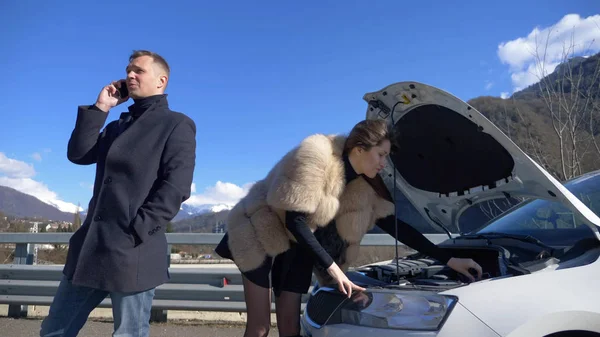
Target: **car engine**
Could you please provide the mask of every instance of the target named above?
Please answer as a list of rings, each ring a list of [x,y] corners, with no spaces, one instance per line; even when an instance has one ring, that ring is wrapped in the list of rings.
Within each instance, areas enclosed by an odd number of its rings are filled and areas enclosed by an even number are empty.
[[[418,253],[382,264],[374,264],[360,267],[348,272],[348,277],[354,282],[361,285],[372,287],[397,288],[409,288],[427,290],[436,290],[441,291],[465,285],[470,283],[469,278],[453,270],[447,266],[423,254]],[[490,246],[483,248],[448,248],[454,257],[471,258],[477,262],[483,268],[482,279],[505,277],[526,274],[527,270],[511,263],[509,259],[510,253],[503,248]]]

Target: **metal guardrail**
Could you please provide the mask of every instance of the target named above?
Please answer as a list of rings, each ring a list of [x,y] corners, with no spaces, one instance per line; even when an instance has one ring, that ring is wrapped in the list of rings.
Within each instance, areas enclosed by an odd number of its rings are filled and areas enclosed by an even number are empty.
[[[74,233],[3,233],[0,236],[0,244],[14,243],[17,244],[68,244],[70,237]],[[167,233],[167,242],[171,245],[179,244],[192,245],[217,245],[225,234],[205,233]],[[361,246],[387,246],[394,245],[396,240],[388,234],[366,234],[361,242]],[[427,238],[436,244],[448,239],[447,234],[424,234]],[[404,246],[399,241],[399,246]]]
[[[153,304],[152,321],[167,321],[167,310],[187,310],[241,312],[246,312],[241,275],[236,267],[213,267],[183,268],[169,268],[171,279],[167,283],[157,287]],[[0,244],[16,244],[13,263],[0,265],[0,304],[9,304],[9,317],[27,317],[27,305],[50,305],[58,287],[62,274],[63,265],[33,265],[33,248],[35,244],[68,244],[72,233],[1,233]],[[176,244],[187,245],[215,245],[219,243],[224,234],[186,233],[167,233],[167,241],[169,246],[165,257],[170,258],[171,246]],[[394,246],[397,240],[386,234],[367,234],[361,242],[361,246]],[[436,244],[449,238],[444,234],[433,234],[425,236]],[[111,307],[110,297],[101,302],[100,307]],[[309,295],[305,294],[302,298],[303,307]],[[275,310],[273,298],[272,311]],[[399,247],[404,245],[398,241]]]

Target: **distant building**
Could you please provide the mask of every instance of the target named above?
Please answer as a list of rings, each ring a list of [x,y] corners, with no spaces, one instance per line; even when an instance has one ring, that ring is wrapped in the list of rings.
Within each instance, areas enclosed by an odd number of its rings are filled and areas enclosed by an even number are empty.
[[[53,222],[45,226],[47,232],[56,231],[57,231],[60,229],[68,229],[71,224],[72,223],[66,222]]]

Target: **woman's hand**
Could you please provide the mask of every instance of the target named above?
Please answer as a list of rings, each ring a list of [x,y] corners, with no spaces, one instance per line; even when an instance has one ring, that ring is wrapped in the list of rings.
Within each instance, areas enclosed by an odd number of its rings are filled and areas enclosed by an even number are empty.
[[[477,273],[477,279],[481,279],[482,274],[482,270],[481,266],[471,259],[459,258],[451,258],[447,263],[448,266],[457,272],[458,272],[468,277],[473,283],[475,280],[474,276],[469,272],[469,269],[474,269]]]
[[[356,285],[348,279],[344,272],[340,269],[338,265],[334,262],[327,270],[330,276],[337,282],[339,290],[350,298],[353,290],[358,291],[363,291],[366,289]]]

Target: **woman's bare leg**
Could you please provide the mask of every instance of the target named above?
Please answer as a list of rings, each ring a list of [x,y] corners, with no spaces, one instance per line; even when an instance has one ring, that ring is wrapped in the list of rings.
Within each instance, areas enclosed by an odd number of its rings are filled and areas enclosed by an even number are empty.
[[[276,312],[277,324],[280,337],[286,337],[299,336],[300,332],[300,320],[301,298],[302,294],[284,291],[281,291],[280,296],[276,298]]]
[[[244,337],[266,337],[269,333],[271,313],[271,289],[261,287],[253,283],[243,276],[243,282],[246,306],[247,308],[247,319]]]

